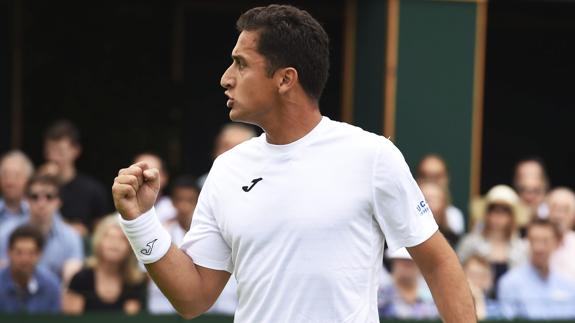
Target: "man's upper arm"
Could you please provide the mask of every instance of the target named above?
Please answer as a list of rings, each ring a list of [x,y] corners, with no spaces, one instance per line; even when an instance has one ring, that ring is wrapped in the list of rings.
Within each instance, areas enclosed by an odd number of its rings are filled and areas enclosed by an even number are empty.
[[[448,253],[454,253],[453,250],[439,231],[436,231],[430,238],[415,246],[407,247],[407,249],[413,259],[423,273],[432,270],[437,267],[437,264],[443,261]]]
[[[417,245],[428,239],[438,228],[432,213],[426,202],[424,197],[413,177],[406,162],[401,153],[393,144],[384,138],[373,164],[373,200],[375,217],[381,228],[391,251],[404,247]]]

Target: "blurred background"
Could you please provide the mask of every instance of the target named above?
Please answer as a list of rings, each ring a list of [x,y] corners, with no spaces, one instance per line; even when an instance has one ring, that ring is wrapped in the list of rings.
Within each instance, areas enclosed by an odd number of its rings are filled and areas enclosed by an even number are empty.
[[[444,159],[450,174],[449,189],[452,203],[462,211],[466,229],[471,229],[469,210],[472,202],[498,184],[514,185],[515,165],[522,159],[534,157],[544,162],[549,188],[560,186],[575,188],[575,145],[569,142],[574,118],[575,28],[575,0],[302,0],[282,1],[309,11],[326,29],[331,41],[330,76],[320,104],[323,114],[333,119],[348,122],[391,138],[401,150],[414,173],[420,160],[428,154],[437,154]],[[241,13],[252,7],[270,3],[261,1],[193,0],[92,0],[80,1],[0,0],[0,155],[13,149],[22,150],[37,167],[44,163],[44,133],[56,120],[67,119],[79,128],[82,151],[76,163],[77,169],[91,176],[103,185],[111,206],[111,184],[119,168],[129,165],[140,152],[153,152],[163,158],[168,174],[188,174],[198,177],[207,172],[213,161],[216,137],[224,124],[230,122],[219,78],[231,62],[230,54],[237,37],[235,22]]]

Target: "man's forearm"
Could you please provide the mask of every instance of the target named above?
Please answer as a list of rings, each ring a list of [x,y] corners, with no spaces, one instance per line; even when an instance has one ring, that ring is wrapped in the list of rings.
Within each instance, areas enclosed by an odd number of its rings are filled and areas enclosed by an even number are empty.
[[[445,323],[476,322],[476,313],[471,293],[466,279],[455,257],[445,257],[450,258],[426,275],[426,280],[432,292],[436,304]]]
[[[168,299],[179,313],[186,318],[194,317],[204,312],[208,308],[204,309],[201,292],[201,279],[196,267],[190,258],[182,251],[172,245],[166,254],[157,262],[145,265],[150,276],[162,292]]]
[[[443,321],[447,323],[470,323],[477,322],[476,313],[471,292],[464,273],[455,254],[444,238],[440,233],[437,233],[427,241],[423,243],[421,247],[410,248],[410,252],[418,265],[430,289]]]

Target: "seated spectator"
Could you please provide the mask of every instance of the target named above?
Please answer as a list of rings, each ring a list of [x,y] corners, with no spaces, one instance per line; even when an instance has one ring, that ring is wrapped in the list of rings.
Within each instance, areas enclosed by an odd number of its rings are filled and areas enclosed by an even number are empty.
[[[92,243],[93,255],[87,262],[87,266],[74,275],[65,291],[62,306],[63,312],[69,314],[81,314],[85,312],[104,311],[115,311],[133,314],[139,313],[143,305],[142,301],[145,294],[145,275],[140,270],[135,256],[127,240],[120,227],[118,215],[114,214],[104,217],[95,227]]]
[[[482,320],[487,319],[497,319],[501,317],[499,306],[497,302],[493,297],[493,274],[491,266],[488,260],[478,255],[471,255],[463,264],[463,268],[468,280],[474,299],[478,319]]]
[[[534,216],[543,217],[547,217],[548,209],[544,201],[547,192],[549,188],[549,181],[543,161],[540,158],[534,157],[521,160],[516,164],[513,182],[515,188],[518,193],[521,200],[530,210],[528,219],[519,219],[518,226],[522,227]]]
[[[182,241],[186,233],[189,229],[198,198],[199,192],[196,179],[191,176],[182,176],[176,178],[172,186],[172,192],[171,197],[177,213],[176,221],[172,222],[166,224],[167,230],[171,234],[173,243],[179,245]],[[236,296],[237,284],[235,278],[231,277],[229,281],[216,301],[207,312],[216,314],[233,315],[237,306],[237,294]],[[148,311],[155,314],[166,313],[175,313],[175,310],[151,279],[148,285]]]
[[[520,239],[515,223],[515,216],[519,199],[516,193],[510,187],[503,185],[497,185],[488,192],[484,200],[483,217],[480,231],[470,233],[463,237],[457,248],[457,254],[463,264],[471,255],[477,254],[486,258],[492,266],[494,274],[494,285],[496,286],[499,279],[508,269],[522,264],[526,261],[527,253],[527,247],[524,241]]]
[[[527,227],[527,237],[529,241],[529,255],[530,261],[526,264],[510,271],[502,277],[498,290],[498,297],[503,314],[506,318],[543,319],[575,319],[575,284],[553,269],[550,265],[552,255],[558,246],[561,239],[561,233],[559,228],[547,219],[541,219],[535,218]]]
[[[166,194],[165,190],[169,182],[169,175],[164,161],[159,155],[152,153],[141,153],[134,158],[133,163],[144,161],[152,168],[157,168],[160,173],[160,190],[155,204],[156,214],[162,223],[175,220],[176,218],[176,211],[170,197]]]
[[[553,254],[551,262],[553,268],[575,282],[575,232],[573,229],[575,222],[575,193],[570,189],[565,187],[561,187],[552,190],[547,197],[547,204],[549,207],[549,220],[559,226],[562,233],[562,240],[558,248]]]
[[[109,199],[110,195],[99,182],[87,175],[78,172],[76,168],[75,163],[82,151],[78,129],[71,123],[67,121],[58,121],[47,130],[44,137],[44,151],[46,161],[52,164],[50,169],[59,171],[57,175],[61,185],[61,199],[62,203],[61,212],[64,219],[83,237],[87,236],[96,220],[112,210]]]
[[[58,313],[60,309],[60,287],[58,279],[51,273],[42,269],[37,266],[41,255],[44,241],[41,233],[37,228],[30,226],[21,226],[12,232],[9,238],[9,245],[8,256],[11,264],[6,268],[0,271],[0,313]]]
[[[10,233],[17,227],[24,224],[29,224],[39,229],[45,240],[45,244],[39,264],[47,269],[61,279],[66,280],[81,267],[84,257],[83,246],[81,238],[78,233],[65,224],[58,213],[60,205],[58,182],[54,177],[34,176],[28,183],[26,191],[26,200],[30,207],[30,214],[21,219],[14,220],[4,224],[0,231],[0,259],[6,260],[7,243]]]
[[[449,174],[447,164],[443,158],[436,154],[428,154],[421,159],[418,164],[416,170],[416,179],[419,184],[426,182],[433,182],[440,186],[445,190],[447,197],[446,221],[450,231],[459,236],[465,232],[465,225],[463,213],[458,208],[451,204],[451,197],[449,187]]]
[[[6,153],[0,160],[0,227],[2,227],[2,223],[6,220],[14,218],[20,218],[28,213],[28,206],[24,198],[26,185],[27,182],[34,172],[34,168],[32,163],[28,157],[20,151],[16,150]]]
[[[380,317],[385,318],[414,319],[429,319],[438,317],[438,312],[426,284],[425,284],[415,263],[405,248],[402,248],[388,256],[391,260],[391,273],[393,284],[381,287],[378,292],[378,307]]]
[[[239,144],[250,139],[251,138],[256,136],[256,133],[253,127],[245,124],[232,122],[224,125],[220,131],[217,136],[214,144],[213,159],[217,158],[220,155]],[[206,179],[208,174],[206,173],[201,176],[198,180],[198,185],[201,189]]]
[[[449,225],[447,217],[448,199],[448,194],[444,188],[433,182],[424,182],[419,185],[439,227],[439,231],[443,234],[451,246],[455,247],[460,237],[452,229]]]

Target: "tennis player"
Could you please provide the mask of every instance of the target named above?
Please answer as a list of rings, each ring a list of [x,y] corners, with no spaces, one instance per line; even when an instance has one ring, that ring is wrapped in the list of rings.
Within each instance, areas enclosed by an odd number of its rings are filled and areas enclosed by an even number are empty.
[[[239,302],[234,322],[344,322],[379,323],[376,296],[385,240],[392,251],[405,246],[427,280],[444,322],[451,323],[476,322],[471,294],[456,256],[443,237],[400,151],[387,139],[347,124],[333,121],[321,115],[318,103],[328,76],[329,63],[328,36],[318,22],[305,11],[289,6],[272,5],[250,9],[237,20],[239,36],[231,55],[233,62],[221,77],[231,120],[258,125],[265,131],[261,136],[240,144],[216,159],[203,187],[190,229],[181,246],[173,246],[169,235],[158,220],[153,207],[159,188],[159,172],[142,162],[121,170],[113,185],[113,194],[123,228],[135,252],[159,287],[182,316],[190,318],[200,315],[212,305],[233,273],[238,283]]]

